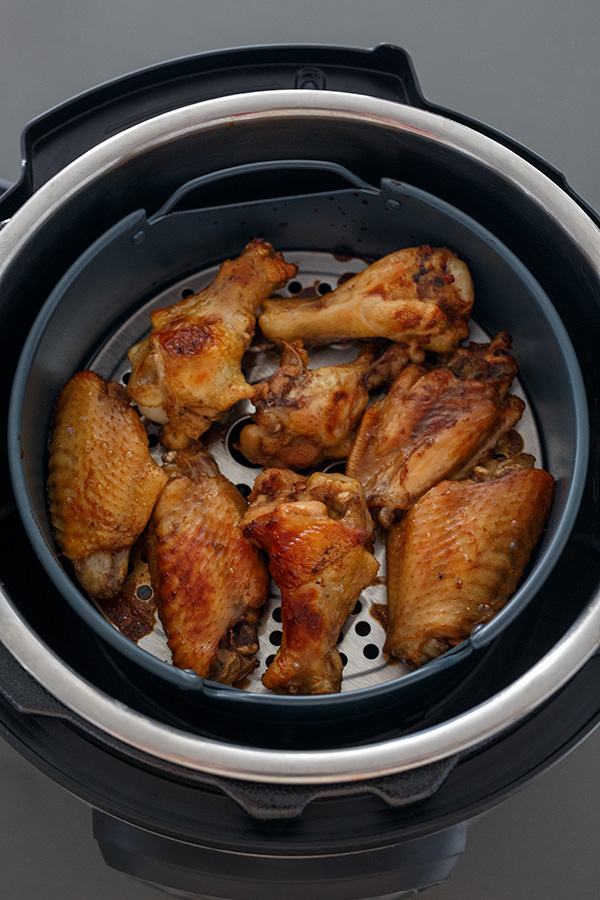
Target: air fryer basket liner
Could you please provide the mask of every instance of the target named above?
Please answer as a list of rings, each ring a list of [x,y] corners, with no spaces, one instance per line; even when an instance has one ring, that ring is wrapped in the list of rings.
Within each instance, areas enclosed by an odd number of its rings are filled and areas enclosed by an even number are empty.
[[[419,693],[435,679],[441,687],[449,668],[465,661],[475,649],[484,648],[518,616],[548,576],[567,539],[576,511],[569,498],[578,491],[573,479],[575,454],[582,449],[575,416],[584,395],[580,371],[566,332],[547,296],[514,254],[477,223],[453,207],[419,189],[385,178],[378,190],[331,163],[290,161],[277,165],[246,166],[195,180],[183,186],[162,209],[149,218],[139,209],[117,223],[82,255],[57,285],[39,315],[22,354],[10,403],[13,421],[23,418],[12,430],[11,462],[17,499],[33,546],[51,578],[83,620],[126,659],[181,688],[228,700],[228,706],[251,702],[255,709],[271,703],[281,715],[295,708],[301,717],[317,707],[343,717],[358,712],[356,701],[368,703],[375,693],[399,699]],[[521,428],[526,448],[558,481],[553,513],[532,570],[507,607],[463,644],[417,671],[397,677],[402,668],[383,665],[381,658],[365,669],[365,649],[356,638],[356,616],[350,618],[340,650],[361,664],[347,667],[344,694],[315,698],[288,698],[249,693],[204,681],[192,672],[182,672],[129,641],[101,616],[65,573],[52,538],[45,503],[46,449],[55,395],[76,370],[90,365],[106,377],[121,378],[126,368],[126,351],[148,328],[148,309],[176,302],[183,287],[198,290],[211,280],[221,259],[239,254],[249,239],[261,235],[301,267],[297,276],[303,287],[361,269],[364,245],[380,257],[401,247],[424,243],[451,247],[470,267],[476,291],[472,340],[504,329],[512,333],[527,409]],[[334,190],[173,211],[182,203],[197,202],[198,192],[215,179],[241,178],[262,171],[266,180],[270,167],[297,171],[305,169],[331,178]],[[252,408],[239,409],[211,431],[210,447],[228,478],[251,485],[257,471],[232,457],[228,433]],[[369,600],[384,600],[385,589],[371,587],[358,619],[372,631],[366,642],[382,644],[383,630],[368,614]],[[268,641],[273,621],[262,636],[263,658],[275,648]],[[253,376],[251,359],[248,372],[250,382],[263,376],[261,358]],[[338,187],[341,178],[352,186]]]

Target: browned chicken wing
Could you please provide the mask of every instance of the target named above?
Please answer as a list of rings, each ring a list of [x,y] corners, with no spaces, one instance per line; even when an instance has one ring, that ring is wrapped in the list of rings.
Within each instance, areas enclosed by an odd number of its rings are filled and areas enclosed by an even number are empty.
[[[282,286],[296,273],[296,266],[287,262],[265,241],[253,239],[238,258],[223,263],[214,281],[197,295],[191,296],[170,307],[154,311],[151,316],[152,332],[147,338],[131,348],[128,355],[133,368],[127,390],[142,412],[150,419],[163,425],[161,440],[168,449],[183,449],[199,438],[221,414],[239,400],[252,397],[253,388],[247,384],[241,370],[241,360],[254,335],[256,309],[263,299]]]
[[[403,344],[414,361],[421,362],[425,350],[441,353],[452,352],[468,334],[468,321],[473,303],[473,286],[467,266],[447,249],[421,246],[404,249],[385,256],[326,295],[313,298],[274,299],[266,301],[259,323],[264,335],[272,341],[288,341],[301,340],[307,345],[325,344],[338,341],[382,337]]]
[[[520,418],[525,407],[522,399],[506,394],[517,372],[516,360],[508,353],[511,343],[508,334],[500,333],[488,344],[470,344],[468,348],[459,348],[446,365],[430,369],[414,364],[405,368],[393,383],[388,394],[365,411],[345,471],[364,485],[371,513],[386,527],[417,498],[443,478],[463,478]]]
[[[149,565],[158,611],[166,633],[174,664],[180,668],[193,670],[202,677],[228,684],[237,683],[257,665],[255,654],[258,648],[255,625],[268,591],[268,569],[262,554],[244,537],[241,520],[248,505],[237,489],[221,474],[212,458],[204,450],[171,452],[165,457],[165,468],[171,479],[159,496],[151,519],[148,540]]]
[[[369,544],[373,527],[360,483],[341,475],[324,475],[318,472],[304,479],[289,470],[272,469],[264,472],[258,477],[250,498],[251,504],[246,514],[244,534],[269,553],[271,574],[282,593],[282,642],[274,660],[263,675],[262,681],[266,688],[285,694],[321,694],[341,691],[342,661],[336,645],[343,623],[352,610],[361,591],[373,581],[378,569],[378,562],[365,546]]]
[[[150,457],[146,432],[138,414],[130,404],[124,388],[116,382],[107,382],[92,371],[83,371],[76,374],[60,392],[56,406],[49,455],[48,491],[51,521],[55,537],[64,555],[71,560],[80,583],[89,594],[100,599],[108,599],[119,593],[127,572],[130,549],[146,525],[157,497],[168,477]]]
[[[468,637],[475,626],[487,622],[503,607],[514,592],[547,521],[554,493],[554,479],[546,471],[533,468],[517,468],[487,482],[462,481],[444,481],[431,489],[389,530],[387,543],[388,627],[384,651],[416,667],[439,655]]]
[[[374,342],[365,348],[355,360],[347,363],[310,369],[308,357],[300,342],[285,346],[280,366],[270,378],[255,385],[253,401],[256,411],[252,422],[241,431],[240,450],[250,461],[268,467],[300,469],[318,465],[325,460],[346,458],[350,450],[356,429],[369,400],[369,392],[393,380],[408,361],[408,354],[396,344],[383,353]]]

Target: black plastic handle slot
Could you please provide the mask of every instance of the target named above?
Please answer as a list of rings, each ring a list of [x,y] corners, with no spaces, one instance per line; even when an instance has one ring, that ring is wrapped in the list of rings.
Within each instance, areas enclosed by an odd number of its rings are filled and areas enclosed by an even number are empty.
[[[43,688],[43,686],[24,670],[4,645],[0,643],[0,692],[10,703],[16,711],[20,713],[34,715],[55,716],[73,721],[74,717],[70,711]]]
[[[414,769],[377,778],[338,784],[310,785],[283,785],[255,783],[232,779],[222,780],[220,788],[254,818],[263,820],[296,818],[302,815],[308,805],[316,800],[371,794],[378,797],[391,807],[396,809],[428,799],[437,791],[457,764],[459,757],[455,756]]]

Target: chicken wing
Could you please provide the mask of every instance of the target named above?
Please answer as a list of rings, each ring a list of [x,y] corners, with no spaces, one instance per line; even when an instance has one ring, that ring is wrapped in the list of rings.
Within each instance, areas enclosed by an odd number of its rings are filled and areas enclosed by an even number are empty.
[[[487,622],[503,607],[514,592],[545,526],[551,507],[555,486],[553,477],[542,469],[517,468],[486,482],[464,481],[444,481],[429,490],[387,534],[388,626],[384,651],[417,667],[438,656],[468,637],[475,626]]]
[[[92,371],[83,371],[76,374],[60,392],[56,405],[49,454],[48,491],[51,521],[55,537],[64,555],[71,560],[80,583],[89,594],[100,599],[108,599],[118,594],[127,573],[130,549],[146,525],[157,497],[168,477],[149,455],[147,436],[138,413],[130,404],[124,388],[116,382],[107,382]]]
[[[164,467],[171,479],[159,496],[150,523],[148,538],[149,565],[158,611],[166,633],[174,664],[180,668],[193,670],[202,677],[228,684],[236,684],[258,664],[255,655],[257,651],[256,623],[268,591],[268,570],[263,554],[245,539],[241,521],[248,504],[237,489],[221,474],[212,458],[203,450],[174,452],[166,454]]]
[[[151,314],[152,330],[148,337],[131,348],[128,353],[132,368],[128,386],[129,395],[148,418],[163,425],[161,441],[169,449],[183,449],[199,438],[221,414],[239,400],[252,397],[253,388],[247,384],[241,370],[241,360],[254,335],[256,309],[261,302],[295,275],[297,267],[287,262],[265,240],[253,239],[238,258],[224,262],[213,282],[198,294],[186,298],[173,306],[155,311]]]
[[[301,340],[308,345],[326,344],[335,341],[383,337],[400,343],[407,348],[412,360],[420,363],[426,350],[441,353],[452,352],[468,334],[468,321],[473,303],[473,286],[467,266],[449,250],[421,246],[401,250],[386,256],[351,278],[330,293],[314,298],[292,298],[267,300],[259,322],[263,334],[272,341],[288,341]]]
[[[262,681],[266,688],[285,694],[319,694],[340,692],[342,679],[342,661],[336,645],[343,623],[352,610],[361,591],[373,581],[378,569],[378,562],[366,547],[371,539],[373,527],[360,483],[341,475],[314,473],[308,480],[288,470],[270,469],[259,475],[250,497],[250,506],[245,517],[244,535],[269,553],[271,574],[282,593],[282,641],[274,660],[263,675]]]
[[[464,478],[473,467],[521,417],[524,407],[523,400],[507,393],[517,371],[516,361],[508,352],[512,343],[508,334],[500,333],[488,344],[470,344],[468,348],[459,348],[446,365],[430,369],[414,364],[407,366],[395,380],[386,396],[365,411],[347,463],[346,473],[363,484],[371,512],[386,527],[417,498],[443,478]]]
[[[256,410],[252,424],[245,426],[240,435],[240,450],[247,459],[262,466],[300,469],[315,466],[328,459],[344,459],[349,453],[356,429],[369,400],[369,392],[393,380],[408,361],[408,354],[396,344],[382,353],[375,342],[366,347],[355,360],[349,363],[310,369],[308,357],[300,342],[285,346],[280,365],[270,379],[256,384],[253,399]]]

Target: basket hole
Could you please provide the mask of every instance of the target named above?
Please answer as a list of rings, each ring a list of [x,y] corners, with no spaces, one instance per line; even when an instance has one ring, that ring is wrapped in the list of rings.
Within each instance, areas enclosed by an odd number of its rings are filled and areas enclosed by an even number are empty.
[[[356,623],[355,628],[356,633],[361,636],[365,636],[369,634],[371,630],[371,627],[369,623],[365,621],[360,621]]]
[[[346,461],[338,461],[324,467],[322,471],[326,473],[330,473],[345,474],[346,466]]]
[[[290,281],[287,286],[289,292],[293,294],[299,293],[302,289],[302,284],[298,281]]]
[[[326,282],[323,282],[319,284],[317,289],[319,294],[324,295],[331,292],[332,288],[330,284]]]
[[[185,299],[195,294],[195,292],[192,288],[188,287],[182,289],[180,295],[182,299]]]
[[[237,489],[244,498],[248,499],[252,489],[250,486],[244,483],[240,483],[236,485]]]
[[[282,631],[272,631],[269,637],[270,643],[276,646],[280,646],[282,641]]]
[[[372,660],[376,658],[379,654],[379,648],[374,644],[367,644],[363,649],[363,653],[366,658]]]

